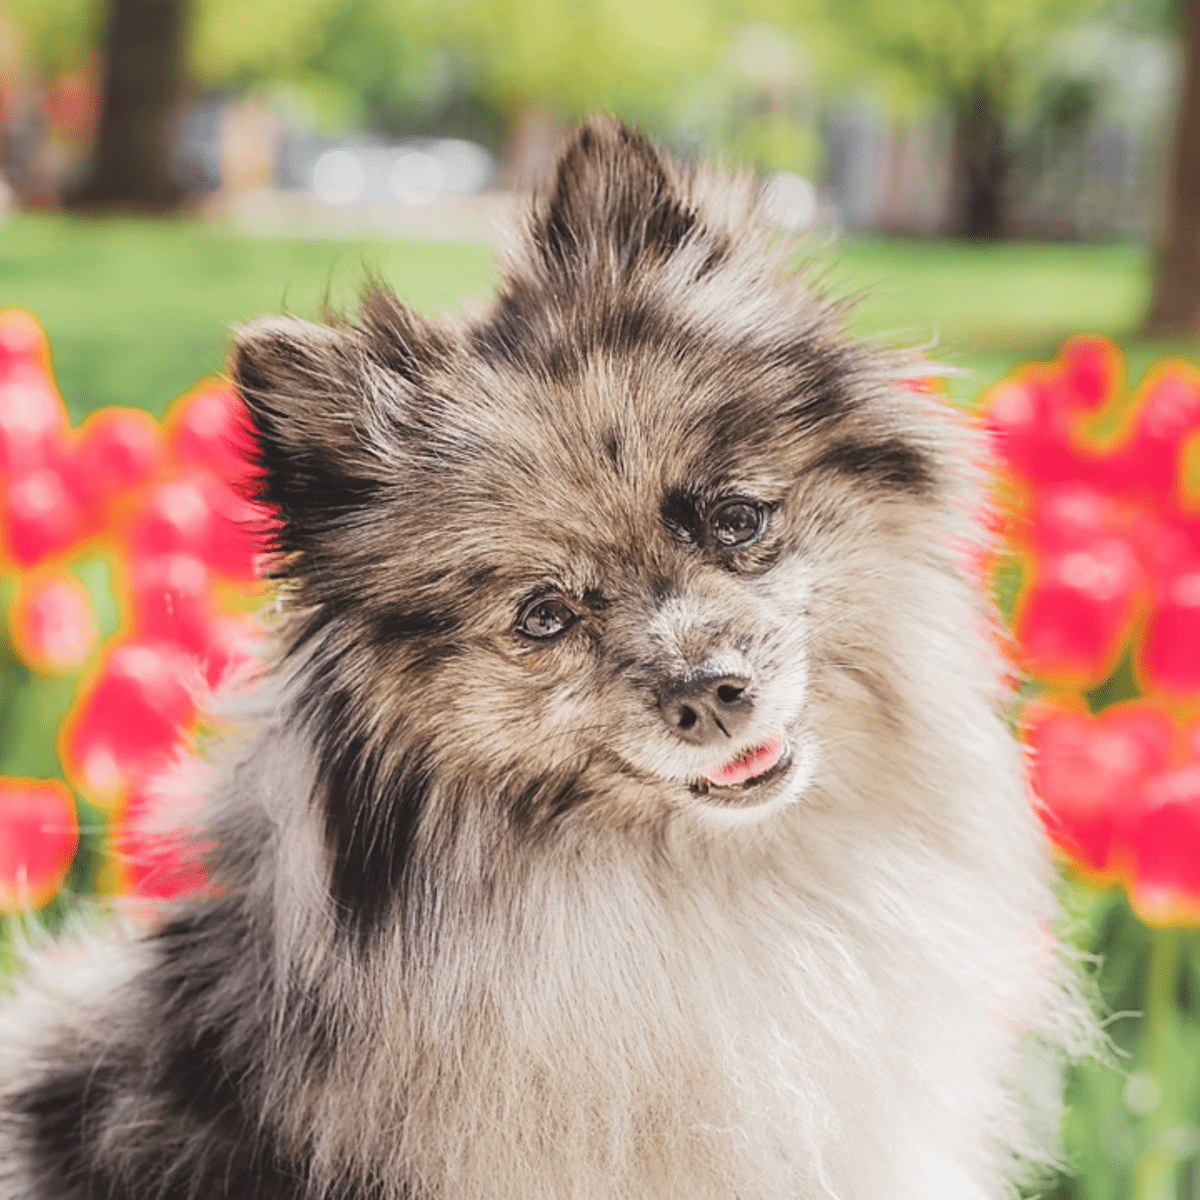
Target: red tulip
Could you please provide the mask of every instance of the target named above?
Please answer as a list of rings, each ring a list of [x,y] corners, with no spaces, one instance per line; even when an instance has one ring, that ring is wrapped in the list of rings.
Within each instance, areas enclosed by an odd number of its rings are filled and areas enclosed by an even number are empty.
[[[147,481],[166,459],[166,443],[158,423],[147,413],[139,409],[111,407],[98,410],[89,416],[79,429],[78,439],[70,460],[70,485],[81,505],[89,511],[99,512],[118,495]]]
[[[173,403],[165,419],[171,449],[181,462],[204,466],[220,478],[239,488],[250,486],[256,471],[253,459],[255,448],[253,428],[244,404],[231,386],[217,381],[207,381]]]
[[[10,609],[10,628],[14,647],[28,669],[43,674],[55,674],[78,668],[87,660],[98,636],[98,623],[90,592],[78,577],[68,572],[28,575],[20,581]]]
[[[135,558],[150,558],[169,553],[185,553],[206,559],[213,537],[214,515],[210,499],[210,486],[208,477],[198,472],[191,472],[167,479],[152,486],[141,496],[136,510],[132,517],[126,538],[130,551]]]
[[[3,507],[0,515],[7,552],[18,564],[28,567],[69,548],[91,530],[86,515],[80,508],[65,480],[62,471],[52,466],[42,466],[10,476],[3,491]]]
[[[195,468],[154,485],[143,495],[129,525],[126,540],[133,556],[146,559],[168,553],[185,553],[197,557],[226,578],[246,583],[256,579],[256,561],[267,545],[269,524],[265,507],[251,502],[213,474]]]
[[[1185,698],[1200,695],[1200,557],[1181,565],[1159,582],[1158,596],[1140,646],[1138,665],[1147,689]]]
[[[1200,924],[1200,763],[1193,764],[1160,774],[1142,784],[1135,808],[1121,834],[1119,854],[1122,859],[1122,872],[1132,904],[1143,920],[1155,925]]]
[[[1144,577],[1137,559],[1125,538],[1102,537],[1084,546],[1045,553],[1036,561],[1017,608],[1015,630],[1027,667],[1036,675],[1080,685],[1098,684],[1111,673],[1119,657],[1123,642],[1132,626]]]
[[[32,469],[59,457],[65,445],[70,422],[61,399],[47,375],[36,365],[22,362],[11,366],[0,378],[0,472]]]
[[[60,728],[60,758],[78,789],[93,802],[108,807],[117,802],[134,779],[156,770],[174,754],[196,711],[192,695],[185,681],[194,673],[178,650],[162,643],[128,640],[113,646],[93,684],[82,692]]]
[[[1082,546],[1106,536],[1125,536],[1129,523],[1122,506],[1113,498],[1086,481],[1074,480],[1039,489],[1035,499],[1031,541],[1038,550],[1061,550]]]
[[[1087,474],[1088,455],[1073,433],[1079,405],[1068,389],[1060,371],[1054,366],[1043,366],[1038,369],[1028,369],[989,391],[983,401],[983,416],[995,451],[1007,468],[1021,479],[1035,486],[1083,477]]]
[[[40,908],[54,896],[68,871],[78,843],[78,827],[74,806],[67,788],[61,781],[0,777],[0,912],[13,913]]]
[[[49,353],[45,335],[38,321],[29,313],[21,309],[9,308],[0,311],[0,379],[6,378],[15,367],[33,366],[43,373],[49,373]]]
[[[1026,740],[1033,751],[1032,778],[1048,831],[1059,848],[1088,871],[1103,873],[1111,869],[1115,840],[1130,809],[1140,805],[1139,788],[1149,776],[1165,770],[1170,760],[1174,733],[1170,717],[1153,705],[1141,700],[1113,706],[1097,717],[1047,704],[1033,704],[1026,716]]]
[[[1123,374],[1123,364],[1121,350],[1107,338],[1091,335],[1069,338],[1062,348],[1059,355],[1072,408],[1078,411],[1091,411],[1101,408],[1117,390]]]
[[[213,523],[206,555],[208,563],[218,572],[229,579],[247,583],[259,578],[258,561],[269,547],[272,521],[266,506],[252,502],[229,485],[213,477],[207,489],[207,495],[213,515]]]
[[[132,603],[134,636],[151,641],[172,643],[196,657],[204,654],[213,634],[213,606],[210,594],[210,574],[203,561],[191,555],[172,553],[145,559],[134,559],[129,568],[130,592]]]
[[[1161,511],[1169,505],[1179,481],[1181,455],[1185,439],[1200,427],[1200,381],[1194,368],[1187,364],[1166,362],[1151,372],[1139,390],[1139,399],[1132,427],[1104,463],[1105,478],[1111,487],[1131,496],[1137,496]]]

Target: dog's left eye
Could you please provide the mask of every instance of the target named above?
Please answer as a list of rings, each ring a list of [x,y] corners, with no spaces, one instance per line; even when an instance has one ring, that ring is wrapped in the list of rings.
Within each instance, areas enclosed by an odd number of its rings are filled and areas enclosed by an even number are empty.
[[[757,540],[765,527],[765,511],[762,506],[743,500],[733,500],[720,505],[710,516],[709,525],[713,541],[723,547],[740,547],[748,545]]]
[[[576,621],[577,615],[565,601],[556,597],[547,597],[532,602],[524,608],[517,622],[517,628],[522,634],[535,639],[544,640],[557,637]]]

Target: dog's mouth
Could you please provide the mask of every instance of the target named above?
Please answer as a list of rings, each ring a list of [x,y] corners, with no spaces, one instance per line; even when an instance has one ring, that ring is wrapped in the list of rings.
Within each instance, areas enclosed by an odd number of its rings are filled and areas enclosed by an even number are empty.
[[[774,791],[768,785],[780,779],[790,770],[793,760],[792,749],[782,734],[773,734],[756,745],[744,750],[732,759],[715,764],[702,772],[702,777],[690,785],[694,793],[708,800],[728,805],[756,805],[770,798],[763,790]]]

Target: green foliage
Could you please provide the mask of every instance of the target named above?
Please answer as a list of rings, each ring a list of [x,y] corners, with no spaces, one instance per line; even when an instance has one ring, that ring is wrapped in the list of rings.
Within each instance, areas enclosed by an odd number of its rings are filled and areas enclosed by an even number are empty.
[[[907,0],[902,5],[889,0],[837,0],[837,8],[854,43],[861,47],[860,69],[869,70],[874,61],[886,69],[885,84],[898,102],[931,99],[955,105],[982,88],[1004,108],[1028,94],[1049,38],[1070,23],[1097,9],[1100,0]]]
[[[1080,921],[1081,949],[1095,956],[1097,981],[1109,1019],[1107,1027],[1113,1050],[1110,1061],[1090,1060],[1077,1064],[1070,1073],[1066,1098],[1069,1107],[1065,1139],[1072,1155],[1073,1173],[1059,1183],[1054,1200],[1147,1200],[1197,1194],[1184,1180],[1200,1181],[1200,1075],[1193,1067],[1200,1059],[1200,930],[1152,929],[1138,920],[1119,888],[1099,894],[1080,884],[1071,884],[1069,894]]]
[[[569,119],[599,107],[651,122],[670,109],[689,75],[710,69],[731,31],[731,8],[717,0],[579,0],[567,5],[558,0],[466,0],[449,10],[449,27],[470,55],[482,90],[510,112],[532,105],[544,106]]]
[[[196,0],[189,54],[193,77],[204,85],[243,87],[264,83],[288,85],[325,123],[346,126],[382,123],[395,110],[425,108],[443,98],[449,82],[445,57],[438,49],[438,22],[423,0],[218,0]]]
[[[809,178],[819,178],[824,165],[824,147],[811,126],[784,112],[758,114],[749,120],[726,139],[727,148],[735,158],[767,170],[787,170],[797,172]]]
[[[214,0],[200,0],[192,6],[193,22],[188,45],[190,66],[197,80],[211,84],[243,83],[266,78],[285,78],[296,71],[322,46],[324,30],[339,5],[339,0]]]
[[[0,0],[0,16],[8,19],[16,30],[24,53],[38,71],[48,75],[86,65],[94,56],[105,6],[102,0]]]

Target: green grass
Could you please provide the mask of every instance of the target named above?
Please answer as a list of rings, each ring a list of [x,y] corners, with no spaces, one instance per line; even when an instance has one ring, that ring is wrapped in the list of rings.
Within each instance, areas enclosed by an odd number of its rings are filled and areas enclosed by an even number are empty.
[[[391,280],[408,301],[422,311],[438,311],[488,294],[496,276],[488,248],[475,244],[392,243],[251,238],[188,221],[77,218],[19,213],[0,225],[0,305],[20,305],[36,314],[48,330],[57,378],[74,421],[101,404],[133,404],[160,414],[170,400],[203,375],[222,369],[232,326],[260,313],[287,311],[315,317],[326,300],[340,308],[351,304],[367,270],[376,270]]]
[[[1200,340],[1150,341],[1137,334],[1148,305],[1152,278],[1151,251],[1135,245],[1007,242],[933,242],[911,239],[863,239],[844,242],[832,279],[866,291],[868,297],[853,323],[863,332],[893,334],[908,342],[932,342],[933,354],[972,373],[954,385],[964,397],[1025,359],[1051,357],[1066,335],[1084,332],[1102,333],[1116,338],[1123,346],[1134,378],[1153,360],[1172,353],[1200,357]]]
[[[327,299],[336,307],[349,306],[367,270],[383,274],[419,311],[434,312],[484,300],[498,278],[491,251],[479,244],[328,241],[294,238],[257,238],[192,221],[106,220],[18,213],[0,225],[0,304],[26,306],[44,322],[50,336],[60,386],[75,421],[102,404],[136,404],[156,413],[200,376],[222,368],[231,326],[260,313],[286,310],[315,317]],[[866,293],[851,322],[859,332],[932,345],[933,354],[970,373],[952,384],[963,399],[1022,359],[1051,356],[1061,338],[1073,332],[1096,331],[1114,335],[1125,345],[1135,377],[1153,359],[1172,352],[1200,358],[1200,342],[1148,342],[1135,335],[1150,293],[1149,252],[1135,246],[1013,243],[973,244],[900,239],[847,239],[819,252],[835,293]]]

